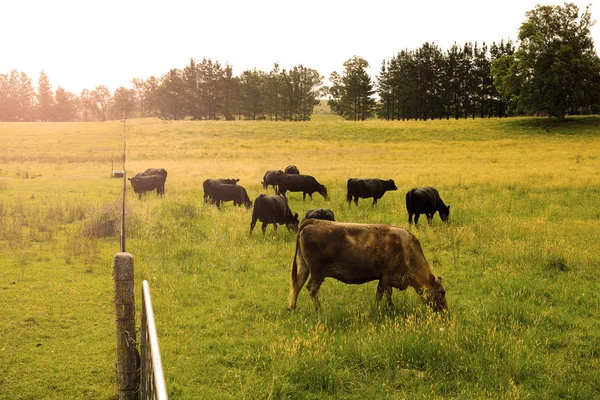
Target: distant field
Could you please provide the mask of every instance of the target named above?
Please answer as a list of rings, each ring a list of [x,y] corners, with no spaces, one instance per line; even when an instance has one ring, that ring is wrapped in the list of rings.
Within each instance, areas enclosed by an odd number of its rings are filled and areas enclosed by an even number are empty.
[[[127,139],[127,175],[152,167],[165,167],[169,171],[164,199],[147,193],[140,202],[130,189],[127,199],[128,251],[134,255],[138,298],[143,278],[150,282],[170,397],[175,399],[306,398],[330,399],[399,398],[600,398],[600,206],[600,117],[578,118],[559,126],[537,118],[388,122],[383,121],[347,122],[327,113],[316,113],[311,122],[201,122],[140,119],[125,122],[0,124],[0,399],[114,399],[116,395],[112,260],[118,249],[118,204],[122,181],[110,177],[112,159],[119,170],[123,136]],[[302,215],[313,207],[331,208],[339,221],[395,224],[408,227],[403,195],[412,187],[434,185],[451,209],[449,225],[436,218],[430,227],[422,217],[420,226],[408,228],[418,237],[434,273],[444,278],[450,312],[437,316],[421,303],[412,289],[394,293],[395,310],[375,306],[376,282],[357,286],[326,280],[319,292],[324,311],[318,316],[305,289],[300,294],[296,312],[286,311],[295,234],[285,229],[249,232],[251,211],[228,203],[220,210],[202,203],[202,181],[207,178],[239,178],[252,200],[265,190],[259,185],[266,170],[293,164],[328,187],[330,202],[316,194],[304,202],[300,193],[288,194],[291,210]],[[373,209],[369,199],[349,208],[345,200],[345,182],[352,177],[395,179],[399,191],[387,193]]]

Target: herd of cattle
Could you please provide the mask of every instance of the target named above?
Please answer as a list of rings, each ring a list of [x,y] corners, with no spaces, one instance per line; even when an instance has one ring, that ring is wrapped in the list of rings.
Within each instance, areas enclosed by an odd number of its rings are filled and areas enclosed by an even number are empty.
[[[300,174],[298,168],[292,165],[283,170],[272,170],[265,173],[262,184],[265,189],[273,185],[276,195],[260,194],[253,203],[250,199],[245,188],[237,184],[240,179],[208,179],[203,182],[205,204],[214,204],[219,208],[223,202],[233,201],[234,205],[250,208],[254,205],[250,227],[250,235],[259,219],[262,223],[262,231],[264,235],[268,224],[273,224],[275,231],[280,223],[290,230],[298,231],[291,275],[289,309],[295,309],[298,294],[305,283],[317,310],[321,308],[318,296],[319,287],[327,276],[349,284],[359,284],[379,279],[376,296],[378,302],[385,293],[388,305],[392,306],[392,287],[404,290],[409,286],[413,287],[420,298],[436,311],[446,310],[447,306],[441,277],[436,277],[432,274],[417,238],[410,232],[400,227],[385,225],[335,222],[333,211],[321,208],[308,211],[300,224],[297,213],[292,213],[286,196],[287,192],[303,192],[303,201],[308,193],[310,199],[315,191],[328,200],[327,188],[311,176]],[[444,222],[448,220],[450,207],[445,205],[436,189],[432,187],[410,189],[406,194],[406,207],[409,217],[409,224],[417,223],[421,214],[425,214],[430,223],[436,211]],[[358,198],[373,198],[372,207],[388,191],[398,190],[393,180],[350,178],[347,182],[347,202],[358,204]],[[165,169],[149,169],[128,179],[140,199],[144,192],[156,190],[158,195],[163,195],[167,174]]]

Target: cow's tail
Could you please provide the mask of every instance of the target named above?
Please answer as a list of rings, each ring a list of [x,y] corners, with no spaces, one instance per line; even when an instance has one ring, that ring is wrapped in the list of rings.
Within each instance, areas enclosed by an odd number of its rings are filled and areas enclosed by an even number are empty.
[[[297,236],[296,243],[296,247],[293,260],[291,271],[290,280],[290,284],[289,305],[288,309],[292,310],[296,308],[296,302],[298,295],[299,288],[298,287],[298,271],[297,260],[299,249],[300,231],[299,229]]]

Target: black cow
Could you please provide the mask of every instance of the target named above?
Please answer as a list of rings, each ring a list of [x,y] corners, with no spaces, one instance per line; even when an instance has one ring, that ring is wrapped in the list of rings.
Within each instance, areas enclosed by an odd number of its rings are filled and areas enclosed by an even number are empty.
[[[235,205],[239,206],[244,205],[248,208],[252,207],[252,203],[244,187],[238,185],[232,184],[218,184],[211,187],[210,194],[211,197],[216,204],[220,210],[221,203],[229,201],[233,201]]]
[[[328,195],[325,186],[320,184],[314,177],[307,175],[284,174],[278,177],[278,184],[279,194],[285,196],[287,191],[294,192],[303,192],[303,201],[307,193],[312,200],[312,193],[317,192],[320,194],[326,199],[328,199]]]
[[[166,176],[162,175],[142,175],[138,174],[132,178],[128,178],[134,190],[134,192],[138,194],[140,200],[143,193],[157,189],[157,195],[163,196],[164,192],[164,185],[166,180]]]
[[[215,186],[222,184],[230,184],[235,185],[240,179],[208,179],[203,182],[204,197],[204,201],[206,204],[214,202],[214,198],[211,196],[211,192]]]
[[[278,177],[284,174],[284,172],[280,170],[270,170],[265,173],[262,183],[264,189],[267,189],[269,185],[272,185],[276,192],[277,194]]]
[[[284,171],[287,174],[300,174],[300,173],[298,169],[295,165],[290,165],[286,167]]]
[[[250,230],[250,235],[259,219],[262,223],[262,232],[265,233],[267,225],[271,222],[274,226],[275,232],[277,229],[277,224],[285,224],[288,230],[298,230],[298,213],[292,214],[286,197],[278,195],[273,196],[269,195],[261,194],[255,199]]]
[[[349,205],[353,197],[354,198],[354,202],[358,207],[358,198],[373,198],[372,206],[376,205],[378,200],[384,195],[386,191],[397,190],[397,187],[392,179],[387,180],[377,179],[358,179],[350,178],[347,182],[347,201]]]
[[[438,212],[442,221],[448,221],[450,206],[445,205],[436,189],[432,187],[424,187],[422,188],[413,188],[406,193],[406,206],[409,217],[409,224],[412,224],[413,215],[415,215],[414,222],[416,225],[421,214],[425,214],[430,224],[436,212]]]
[[[319,219],[324,220],[335,221],[333,211],[328,209],[319,208],[317,209],[313,209],[308,211],[301,222],[303,222],[308,219]]]
[[[135,175],[134,177],[155,175],[164,176],[165,182],[168,174],[166,170],[162,168],[149,168],[144,171]],[[161,195],[164,194],[164,184],[163,182],[163,186],[159,188],[157,188],[157,194]],[[129,179],[130,181],[133,179]],[[141,192],[140,195],[141,197]]]

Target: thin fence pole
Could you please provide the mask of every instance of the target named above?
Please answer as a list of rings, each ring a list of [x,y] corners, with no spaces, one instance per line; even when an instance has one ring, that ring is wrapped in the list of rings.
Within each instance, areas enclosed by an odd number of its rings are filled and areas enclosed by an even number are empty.
[[[120,250],[122,252],[126,252],[126,239],[125,222],[126,200],[126,196],[127,180],[125,168],[126,154],[126,142],[124,142],[124,145],[122,159],[123,181],[122,201],[121,220]]]

